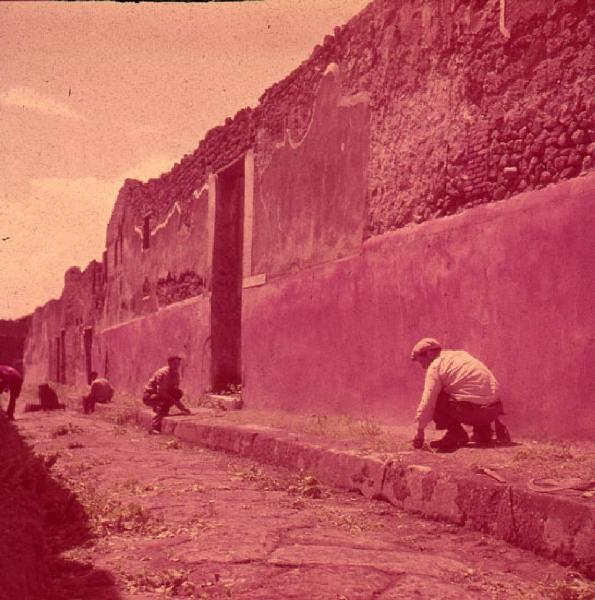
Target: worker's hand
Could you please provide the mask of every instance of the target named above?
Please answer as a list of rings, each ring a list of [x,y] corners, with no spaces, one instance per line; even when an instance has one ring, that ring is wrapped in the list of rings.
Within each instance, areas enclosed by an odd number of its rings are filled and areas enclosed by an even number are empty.
[[[424,441],[424,433],[422,429],[422,431],[418,430],[415,436],[412,441],[413,448],[416,449],[420,449],[423,447]]]
[[[192,414],[190,410],[188,408],[184,408],[183,410],[182,408],[182,413],[186,415],[190,415]]]

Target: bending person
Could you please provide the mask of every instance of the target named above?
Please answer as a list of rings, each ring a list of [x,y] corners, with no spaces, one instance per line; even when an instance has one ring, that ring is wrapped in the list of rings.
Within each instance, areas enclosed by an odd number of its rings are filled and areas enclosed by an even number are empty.
[[[111,402],[114,392],[114,391],[107,379],[98,377],[98,373],[94,371],[90,373],[90,378],[91,382],[89,392],[85,397],[84,395],[82,402],[84,415],[94,412],[95,406],[96,403],[105,404]]]
[[[23,376],[15,368],[8,366],[0,365],[0,393],[7,391],[9,392],[9,401],[6,411],[6,415],[9,420],[14,420],[14,414],[16,405],[16,401],[20,394],[23,382]]]
[[[462,424],[473,426],[474,433],[471,440],[480,443],[489,443],[493,437],[492,422],[496,429],[496,438],[500,441],[511,441],[506,427],[499,421],[499,416],[503,414],[503,407],[499,395],[499,384],[490,370],[480,361],[463,350],[442,350],[441,345],[436,339],[424,338],[413,347],[411,359],[419,363],[426,371],[424,390],[416,413],[417,429],[413,442],[414,448],[422,448],[424,441],[424,430],[430,421],[435,420],[437,430],[446,430],[446,434],[442,439],[432,442],[429,446],[441,450],[453,450],[467,444],[470,439]]]
[[[164,417],[168,415],[171,407],[175,405],[183,414],[191,414],[181,401],[183,393],[180,387],[180,368],[182,359],[178,356],[170,356],[168,359],[168,366],[158,369],[153,375],[147,384],[144,391],[143,398],[144,404],[153,408],[155,415],[153,419],[149,433],[161,433],[162,422]]]

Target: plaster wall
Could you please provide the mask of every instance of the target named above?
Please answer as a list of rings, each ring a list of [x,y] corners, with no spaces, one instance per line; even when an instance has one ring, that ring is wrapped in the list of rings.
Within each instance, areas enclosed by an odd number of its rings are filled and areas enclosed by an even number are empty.
[[[167,357],[174,353],[183,355],[182,388],[187,395],[199,395],[209,384],[210,354],[210,299],[204,295],[175,303],[145,316],[134,318],[126,322],[103,329],[97,336],[97,342],[94,347],[94,363],[101,365],[101,371],[106,374],[115,389],[139,396],[152,373],[157,369],[167,364]]]
[[[206,290],[208,245],[207,217],[208,207],[208,188],[204,187],[194,193],[186,219],[182,214],[180,204],[172,197],[168,213],[160,217],[153,212],[147,212],[139,225],[123,200],[118,203],[108,230],[107,243],[108,282],[106,307],[102,317],[102,324],[108,326],[148,313],[178,301],[201,294]]]
[[[26,366],[40,381],[56,373],[54,342],[63,329],[66,353],[65,377],[68,383],[85,382],[84,329],[93,326],[97,339],[95,368],[101,372],[107,365],[123,388],[137,390],[145,378],[145,347],[156,367],[173,338],[195,355],[207,334],[210,267],[213,247],[213,175],[250,151],[254,185],[244,243],[244,336],[244,378],[251,401],[299,410],[361,411],[365,399],[366,410],[387,419],[410,416],[411,371],[393,369],[393,356],[407,356],[413,338],[432,333],[450,344],[462,344],[497,366],[499,376],[524,392],[522,401],[511,400],[512,406],[531,406],[537,389],[546,389],[548,411],[568,421],[557,354],[546,354],[529,386],[504,360],[506,336],[520,329],[536,343],[537,319],[550,319],[548,294],[553,294],[553,321],[561,331],[560,313],[568,317],[570,337],[556,336],[566,364],[585,371],[585,345],[567,342],[582,331],[582,296],[572,305],[551,282],[580,282],[583,290],[590,285],[585,237],[574,239],[571,223],[583,234],[590,215],[577,225],[563,209],[575,200],[570,196],[558,202],[540,200],[524,213],[528,191],[545,188],[542,199],[558,193],[547,187],[593,171],[595,160],[595,4],[586,0],[512,2],[508,0],[375,0],[345,26],[335,28],[299,67],[264,93],[256,107],[243,109],[214,129],[166,173],[144,182],[125,180],[108,226],[101,286],[90,285],[89,271],[69,270],[62,298],[35,312],[26,351]],[[341,82],[323,77],[331,63],[339,65]],[[528,246],[517,222],[521,214],[532,237]],[[186,302],[204,307],[191,319]],[[500,212],[488,203],[502,200],[511,205]],[[557,259],[562,255],[574,269],[565,273]],[[147,217],[150,247],[141,244]],[[364,98],[368,101],[341,105],[341,98]],[[541,301],[526,309],[535,288]],[[500,225],[479,224],[483,213]],[[582,220],[584,204],[575,207]],[[559,249],[544,242],[556,239]],[[472,346],[485,334],[481,347]]]
[[[30,327],[24,350],[24,364],[27,384],[37,385],[46,381],[58,381],[58,364],[56,339],[64,337],[63,357],[65,361],[62,373],[67,383],[82,385],[87,384],[87,368],[84,349],[84,330],[95,322],[103,309],[105,283],[102,266],[97,261],[92,261],[83,272],[75,266],[66,271],[63,291],[59,299],[55,299],[36,309],[31,316]]]
[[[591,308],[595,292],[595,246],[592,235],[595,225],[595,179],[592,175],[519,196],[514,203],[483,206],[463,214],[413,226],[367,241],[360,255],[280,277],[263,286],[244,290],[243,339],[244,373],[244,398],[248,406],[320,414],[331,413],[373,417],[392,422],[412,421],[423,383],[423,371],[409,360],[410,349],[420,337],[435,336],[448,348],[464,348],[488,364],[502,384],[508,420],[514,433],[553,437],[591,438],[595,422],[595,314]]]
[[[24,359],[26,375],[26,383],[34,382],[38,384],[47,381],[51,378],[51,343],[52,337],[50,330],[54,321],[59,319],[56,309],[59,305],[58,301],[54,300],[47,303],[42,307],[37,308],[31,316],[31,324],[28,336],[25,343],[24,354]]]
[[[363,238],[369,135],[368,94],[342,97],[340,73],[336,65],[331,65],[320,83],[311,122],[307,131],[300,140],[295,141],[289,131],[283,143],[279,145],[266,167],[259,172],[256,181],[252,267],[254,273],[265,273],[270,277],[358,252]]]

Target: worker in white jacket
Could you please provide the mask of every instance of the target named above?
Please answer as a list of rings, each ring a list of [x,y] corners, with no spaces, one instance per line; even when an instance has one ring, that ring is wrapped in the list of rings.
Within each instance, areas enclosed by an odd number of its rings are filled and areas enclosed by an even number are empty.
[[[461,424],[472,425],[474,430],[472,441],[480,443],[489,443],[493,437],[492,422],[496,429],[496,436],[499,441],[511,441],[506,427],[499,421],[499,416],[503,414],[503,408],[499,393],[499,385],[494,375],[483,363],[463,350],[443,350],[440,343],[432,338],[424,338],[413,347],[411,359],[417,362],[426,370],[424,389],[416,414],[417,429],[413,442],[414,448],[422,448],[424,441],[424,430],[432,419],[436,422],[436,429],[447,429],[446,435],[441,439],[430,444],[434,448],[445,451],[452,450],[467,444],[470,438]]]

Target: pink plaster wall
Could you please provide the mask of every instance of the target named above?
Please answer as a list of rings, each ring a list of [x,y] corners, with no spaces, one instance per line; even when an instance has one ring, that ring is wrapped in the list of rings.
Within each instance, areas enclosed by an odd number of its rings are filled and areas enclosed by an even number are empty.
[[[183,302],[163,306],[156,291],[160,280],[184,287],[186,270],[208,278],[208,192],[197,193],[212,174],[253,148],[255,167],[253,275],[267,275],[265,287],[244,289],[243,369],[247,403],[320,413],[330,411],[410,420],[422,377],[407,359],[412,343],[421,335],[437,335],[448,345],[465,347],[490,364],[509,391],[510,418],[520,429],[580,436],[585,424],[592,426],[592,324],[587,297],[593,292],[592,221],[584,191],[593,181],[585,178],[529,195],[517,195],[593,171],[595,162],[593,4],[584,0],[506,3],[505,34],[500,29],[498,2],[465,3],[446,0],[374,0],[365,10],[326,39],[299,68],[264,93],[257,108],[245,109],[205,135],[195,152],[182,158],[169,172],[143,183],[127,179],[118,197],[107,231],[107,279],[92,293],[88,269],[71,271],[61,298],[34,312],[25,360],[31,379],[44,380],[53,373],[52,342],[62,329],[66,330],[68,384],[85,381],[82,335],[86,325],[98,333],[94,368],[103,371],[105,348],[110,356],[109,375],[120,388],[138,393],[150,371],[161,364],[169,351],[188,351],[190,385],[201,389],[210,315],[208,290],[183,289]],[[366,93],[370,102],[332,110],[323,74],[332,61],[340,66],[343,95]],[[154,226],[163,224],[144,252],[137,229],[149,212]],[[503,207],[487,204],[510,198]]]
[[[84,328],[93,323],[102,310],[105,291],[105,283],[101,264],[93,260],[82,272],[78,267],[71,267],[65,274],[63,291],[59,299],[53,299],[32,313],[29,334],[25,343],[24,353],[25,379],[27,384],[36,385],[48,381],[56,381],[56,355],[55,340],[65,331],[65,351],[66,361],[64,374],[68,383],[85,385],[87,381],[87,374],[83,342]]]
[[[321,414],[329,412],[376,417],[386,421],[411,422],[422,386],[422,370],[408,359],[411,347],[422,336],[436,336],[446,347],[466,349],[488,364],[502,383],[509,422],[515,433],[554,437],[591,437],[595,424],[595,312],[591,309],[595,294],[595,177],[591,175],[516,197],[514,203],[486,205],[456,216],[415,225],[367,241],[361,255],[280,277],[261,287],[244,290],[243,356],[244,360],[244,398],[248,406]]]
[[[254,227],[252,262],[253,273],[266,273],[269,277],[341,257],[359,251],[363,236],[369,140],[368,94],[342,97],[340,74],[335,64],[327,72],[320,83],[309,129],[301,139],[295,141],[289,132],[264,169],[257,171],[255,186]]]
[[[205,282],[207,275],[208,236],[207,225],[208,193],[206,189],[196,190],[191,199],[186,216],[182,212],[179,203],[172,197],[169,212],[161,216],[153,212],[148,212],[150,236],[148,248],[143,248],[142,229],[134,219],[134,214],[127,205],[130,192],[130,184],[122,189],[108,227],[107,238],[107,293],[105,310],[102,316],[102,325],[112,325],[152,311],[173,301],[200,294],[203,290],[201,286],[185,291],[179,281],[190,272],[195,278]]]
[[[105,329],[99,334],[95,348],[94,362],[100,365],[101,373],[105,372],[106,356],[107,355],[107,375],[116,390],[138,395],[140,401],[143,388],[149,378],[156,369],[167,364],[167,357],[172,354],[181,354],[184,358],[182,368],[182,388],[188,395],[197,396],[208,386],[210,365],[209,324],[210,301],[208,297],[198,296],[175,304],[143,317],[135,318],[129,321]]]

